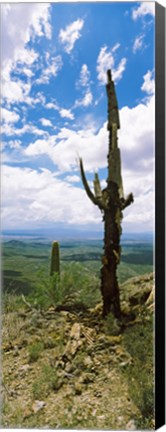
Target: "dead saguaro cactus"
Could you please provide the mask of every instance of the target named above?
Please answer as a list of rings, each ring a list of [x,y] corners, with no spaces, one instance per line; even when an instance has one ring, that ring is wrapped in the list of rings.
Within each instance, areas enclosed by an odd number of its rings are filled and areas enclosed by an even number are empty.
[[[94,183],[94,194],[90,189],[85,174],[82,161],[80,158],[80,169],[82,181],[86,192],[88,196],[94,204],[98,206],[103,215],[104,227],[104,253],[102,257],[101,280],[101,291],[103,299],[103,317],[105,317],[111,310],[117,318],[121,316],[119,288],[117,277],[117,267],[120,261],[121,248],[120,245],[120,238],[122,231],[121,226],[122,216],[122,211],[134,201],[132,192],[125,198],[124,196],[121,172],[121,161],[120,150],[118,147],[118,129],[120,128],[120,124],[118,106],[115,89],[110,70],[107,70],[107,83],[106,88],[108,100],[108,120],[107,129],[109,133],[108,164],[108,170],[107,185],[105,189],[101,190],[99,178],[97,173],[95,174]]]
[[[54,273],[60,274],[60,258],[59,247],[59,243],[56,241],[55,240],[52,244],[51,257],[51,262],[50,273],[51,277]]]

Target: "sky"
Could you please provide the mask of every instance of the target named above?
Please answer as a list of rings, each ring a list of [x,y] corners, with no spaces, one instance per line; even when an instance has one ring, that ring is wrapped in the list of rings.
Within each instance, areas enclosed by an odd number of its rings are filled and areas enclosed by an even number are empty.
[[[121,153],[123,183],[125,195],[131,192],[134,194],[134,203],[123,211],[123,232],[152,232],[154,227],[154,174],[155,92],[155,67],[154,36],[155,2],[92,2],[58,3],[1,3],[1,72],[2,76],[1,121],[2,142],[1,171],[2,228],[6,230],[29,229],[75,229],[83,231],[102,231],[102,216],[100,211],[88,198],[81,182],[78,160],[82,156],[88,182],[93,191],[94,172],[98,172],[102,188],[106,187],[108,142],[107,119],[106,72],[110,67],[115,84],[118,101],[121,128],[118,133],[118,142]]]

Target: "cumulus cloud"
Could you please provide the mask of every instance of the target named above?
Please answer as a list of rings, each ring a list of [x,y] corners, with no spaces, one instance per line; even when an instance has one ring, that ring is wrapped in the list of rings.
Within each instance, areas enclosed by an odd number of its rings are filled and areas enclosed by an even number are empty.
[[[96,169],[105,168],[107,165],[107,150],[108,136],[106,122],[96,134],[93,128],[87,128],[75,131],[69,128],[62,128],[57,134],[47,137],[47,140],[38,140],[30,144],[25,151],[26,155],[32,156],[36,156],[39,152],[46,153],[58,167],[62,172],[66,171],[70,171],[73,167],[77,167],[76,159],[78,154],[84,159],[86,165],[86,169],[91,172]],[[121,150],[123,154],[123,165],[126,170],[130,168],[132,171],[136,169],[141,172],[145,169],[145,161],[150,161],[153,156],[154,134],[154,97],[150,97],[145,103],[141,103],[133,108],[123,107],[120,111],[121,128],[119,132],[119,142]]]
[[[41,118],[40,121],[42,125],[43,126],[48,127],[52,127],[52,123],[51,122],[49,119]]]
[[[133,20],[137,20],[138,18],[143,17],[147,15],[155,16],[155,2],[144,2],[144,1],[140,3],[140,5],[136,8],[134,8],[132,12],[132,16]]]
[[[77,20],[70,24],[64,29],[61,29],[59,33],[59,39],[63,46],[66,53],[70,54],[74,47],[75,43],[81,36],[81,31],[83,27],[84,23],[84,20],[82,19],[77,19]]]
[[[25,83],[19,79],[16,81],[12,80],[6,81],[2,81],[2,96],[3,98],[9,105],[14,103],[17,104],[21,102],[31,103],[31,100],[29,96],[31,88],[31,87],[30,83]]]
[[[58,107],[57,103],[53,102],[48,102],[45,106],[45,108],[50,109],[59,110],[59,105]]]
[[[28,42],[36,37],[42,37],[44,36],[49,39],[51,38],[50,11],[50,5],[46,3],[44,4],[36,4],[38,3],[30,4],[12,4],[1,4],[1,49],[2,71],[2,96],[8,104],[23,102],[30,104],[32,103],[31,99],[29,95],[31,88],[30,79],[33,75],[33,67],[38,58],[38,54],[34,50],[27,47]],[[23,80],[11,77],[13,70],[16,73],[22,72],[26,76],[28,81]]]
[[[28,133],[37,136],[42,136],[46,138],[48,136],[48,132],[38,128],[31,123],[27,124],[24,124],[21,128],[17,127],[17,129],[13,124],[9,123],[4,123],[2,126],[2,133],[8,137],[15,136],[20,137]]]
[[[72,110],[68,109],[60,108],[59,111],[60,116],[63,118],[67,118],[71,120],[75,119],[74,118],[74,114],[70,111]]]
[[[97,65],[96,69],[98,74],[98,79],[101,85],[106,83],[106,71],[109,69],[113,70],[112,71],[112,76],[114,81],[117,82],[121,79],[126,66],[127,59],[125,57],[121,59],[118,65],[116,67],[115,62],[114,52],[119,48],[120,44],[116,44],[112,49],[109,49],[106,45],[101,48],[97,59]]]
[[[4,121],[6,123],[14,123],[18,122],[19,118],[20,118],[19,114],[13,111],[10,111],[4,108],[1,108],[1,115],[2,121]]]
[[[148,70],[148,71],[143,77],[144,81],[142,85],[141,90],[146,92],[149,96],[150,95],[154,94],[155,90],[155,81],[153,77],[153,72]]]
[[[80,177],[77,175],[67,175],[69,176],[65,177],[65,181],[66,181],[70,183],[79,183],[80,181]]]
[[[27,168],[11,167],[4,165],[3,168],[3,193],[2,200],[5,205],[2,212],[2,218],[5,224],[9,227],[17,227],[20,222],[22,227],[34,226],[38,223],[45,224],[49,222],[55,223],[61,221],[61,223],[77,225],[81,223],[81,224],[85,225],[92,222],[97,225],[101,220],[101,216],[99,210],[87,199],[85,191],[80,187],[76,187],[65,180],[61,180],[48,170],[43,170],[39,172],[35,170]],[[14,206],[15,212],[11,211]]]
[[[121,128],[119,132],[119,146],[121,151],[122,165],[122,171],[125,193],[133,192],[135,199],[132,209],[132,217],[130,211],[126,210],[124,216],[124,223],[138,224],[137,228],[140,227],[140,231],[148,228],[152,228],[154,214],[153,210],[154,188],[154,139],[155,133],[154,129],[155,119],[155,106],[154,95],[133,108],[123,107],[120,111]],[[68,128],[63,128],[56,134],[45,139],[39,139],[29,145],[25,151],[25,155],[31,158],[46,154],[56,166],[60,173],[71,173],[66,180],[70,182],[70,177],[77,175],[78,169],[78,156],[83,158],[85,170],[87,174],[98,170],[100,175],[100,169],[107,169],[108,137],[107,126],[106,121],[96,134],[93,129],[84,129],[77,131],[72,130]]]
[[[59,106],[56,102],[48,102],[45,106],[45,108],[50,109],[54,109],[52,110],[58,111],[61,118],[66,118],[72,120],[74,120],[74,115],[71,110],[71,109],[64,108]]]
[[[50,4],[44,3],[21,3],[17,4],[18,3],[13,3],[9,4],[1,4],[1,23],[2,33],[1,46],[2,62],[9,59],[14,60],[20,50],[24,49],[25,45],[29,42],[31,38],[36,36],[40,37],[44,36],[50,39],[51,37],[50,10]]]

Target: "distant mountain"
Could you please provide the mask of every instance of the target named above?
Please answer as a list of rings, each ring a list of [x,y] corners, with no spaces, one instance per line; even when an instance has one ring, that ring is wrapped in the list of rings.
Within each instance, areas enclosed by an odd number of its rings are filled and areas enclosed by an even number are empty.
[[[28,238],[32,237],[42,241],[48,239],[61,241],[60,240],[103,240],[103,231],[99,230],[97,231],[91,230],[87,230],[72,228],[66,228],[58,227],[54,229],[52,229],[24,230],[4,230],[1,237],[8,238],[9,241],[18,238],[22,241],[23,237]],[[133,242],[153,242],[153,233],[149,232],[145,232],[141,233],[122,233],[122,242],[130,241]]]

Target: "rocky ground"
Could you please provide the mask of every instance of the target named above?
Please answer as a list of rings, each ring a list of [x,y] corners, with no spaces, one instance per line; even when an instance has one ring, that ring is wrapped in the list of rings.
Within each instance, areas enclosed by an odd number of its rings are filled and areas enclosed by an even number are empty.
[[[132,395],[131,386],[141,379],[135,379],[134,372],[137,359],[128,346],[127,341],[133,338],[134,333],[141,338],[141,331],[146,332],[146,328],[154,312],[153,274],[131,279],[121,286],[121,300],[123,315],[120,323],[111,315],[104,321],[101,315],[103,305],[99,304],[94,308],[84,311],[72,309],[68,311],[62,310],[58,312],[51,308],[44,312],[35,310],[23,302],[18,311],[11,307],[5,311],[2,322],[2,400],[3,404],[2,421],[2,427],[41,428],[107,429],[114,430],[122,429],[131,430],[137,429],[143,415],[139,405]],[[147,373],[154,373],[148,370],[148,363],[145,357],[144,362],[145,369],[147,363]],[[154,422],[151,417],[150,428],[154,429]],[[151,339],[153,342],[153,330],[151,326]]]

